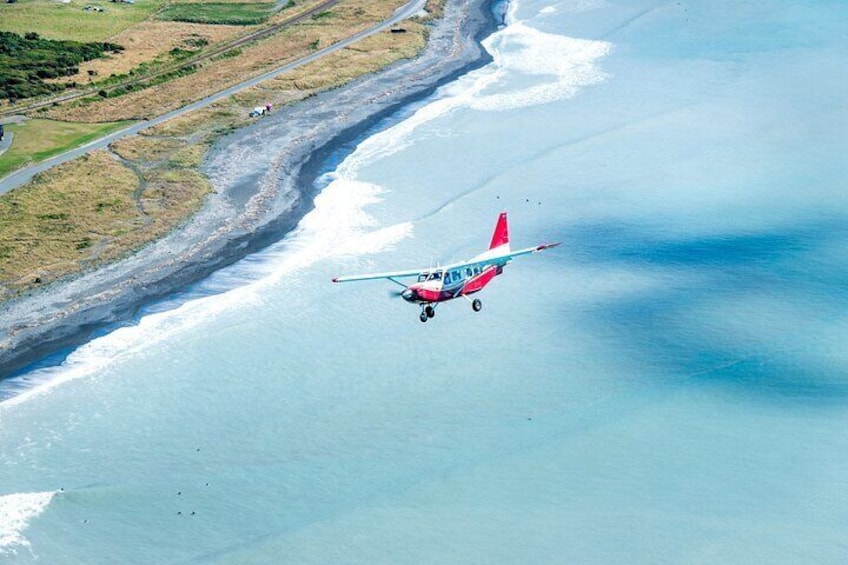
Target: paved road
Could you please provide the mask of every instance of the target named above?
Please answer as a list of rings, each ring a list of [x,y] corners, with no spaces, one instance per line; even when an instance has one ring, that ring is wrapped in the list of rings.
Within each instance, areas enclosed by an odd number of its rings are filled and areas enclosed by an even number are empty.
[[[0,180],[0,195],[26,183],[35,175],[52,167],[73,159],[93,150],[105,148],[112,142],[127,136],[136,134],[142,130],[191,111],[210,105],[239,91],[314,61],[322,57],[347,47],[366,37],[381,32],[421,11],[427,0],[410,0],[407,4],[397,9],[390,18],[377,25],[340,42],[317,51],[300,59],[221,91],[213,95],[153,119],[141,122],[98,139],[49,159],[18,170]]]

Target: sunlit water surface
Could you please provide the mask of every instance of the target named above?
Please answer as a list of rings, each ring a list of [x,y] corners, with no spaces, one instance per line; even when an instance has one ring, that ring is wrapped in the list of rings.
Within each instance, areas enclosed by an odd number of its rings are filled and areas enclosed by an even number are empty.
[[[846,147],[848,7],[844,2],[521,0],[512,4],[508,25],[485,42],[496,61],[446,87],[392,128],[369,138],[324,178],[315,209],[286,240],[225,270],[172,301],[152,307],[139,322],[82,346],[59,368],[43,369],[4,384],[0,416],[0,562],[21,563],[671,563],[845,563],[848,555],[848,220]],[[416,308],[389,296],[390,282],[332,285],[331,276],[438,264],[469,257],[484,249],[499,210],[509,211],[514,246],[563,240],[558,249],[517,261],[482,294],[484,309],[475,314],[465,300],[442,305],[433,321],[421,325]]]

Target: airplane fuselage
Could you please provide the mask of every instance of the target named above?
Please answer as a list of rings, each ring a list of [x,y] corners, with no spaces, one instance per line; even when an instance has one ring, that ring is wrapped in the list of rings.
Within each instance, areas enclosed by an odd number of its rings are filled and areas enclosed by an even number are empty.
[[[465,266],[453,269],[449,267],[421,273],[417,282],[409,286],[401,295],[408,303],[427,304],[442,302],[475,293],[481,290],[496,276],[504,272],[501,265],[484,265],[482,266]]]

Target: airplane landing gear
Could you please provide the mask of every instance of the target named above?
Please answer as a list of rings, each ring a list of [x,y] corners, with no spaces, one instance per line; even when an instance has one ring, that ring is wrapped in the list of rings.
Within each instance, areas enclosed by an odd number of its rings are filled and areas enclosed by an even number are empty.
[[[482,308],[482,304],[481,300],[477,299],[474,299],[472,303],[472,308],[475,312],[479,312]]]
[[[429,319],[435,317],[435,307],[430,304],[426,304],[428,305],[422,307],[422,310],[419,316],[420,321],[423,323]]]

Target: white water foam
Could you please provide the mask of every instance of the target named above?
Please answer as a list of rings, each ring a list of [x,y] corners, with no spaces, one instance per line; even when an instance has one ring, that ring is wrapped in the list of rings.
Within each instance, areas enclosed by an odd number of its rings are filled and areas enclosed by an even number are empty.
[[[597,65],[597,61],[609,53],[611,46],[608,42],[580,39],[542,32],[522,22],[516,22],[486,39],[484,44],[493,57],[496,76],[488,81],[500,91],[488,95],[486,88],[473,98],[470,108],[483,111],[502,111],[548,103],[573,97],[584,87],[604,81],[608,76]],[[532,78],[536,84],[515,88],[508,88],[511,82],[525,84]]]
[[[50,492],[18,493],[0,496],[0,555],[9,554],[16,554],[19,548],[30,548],[30,543],[23,535],[31,520],[41,514],[48,505],[57,491]]]

